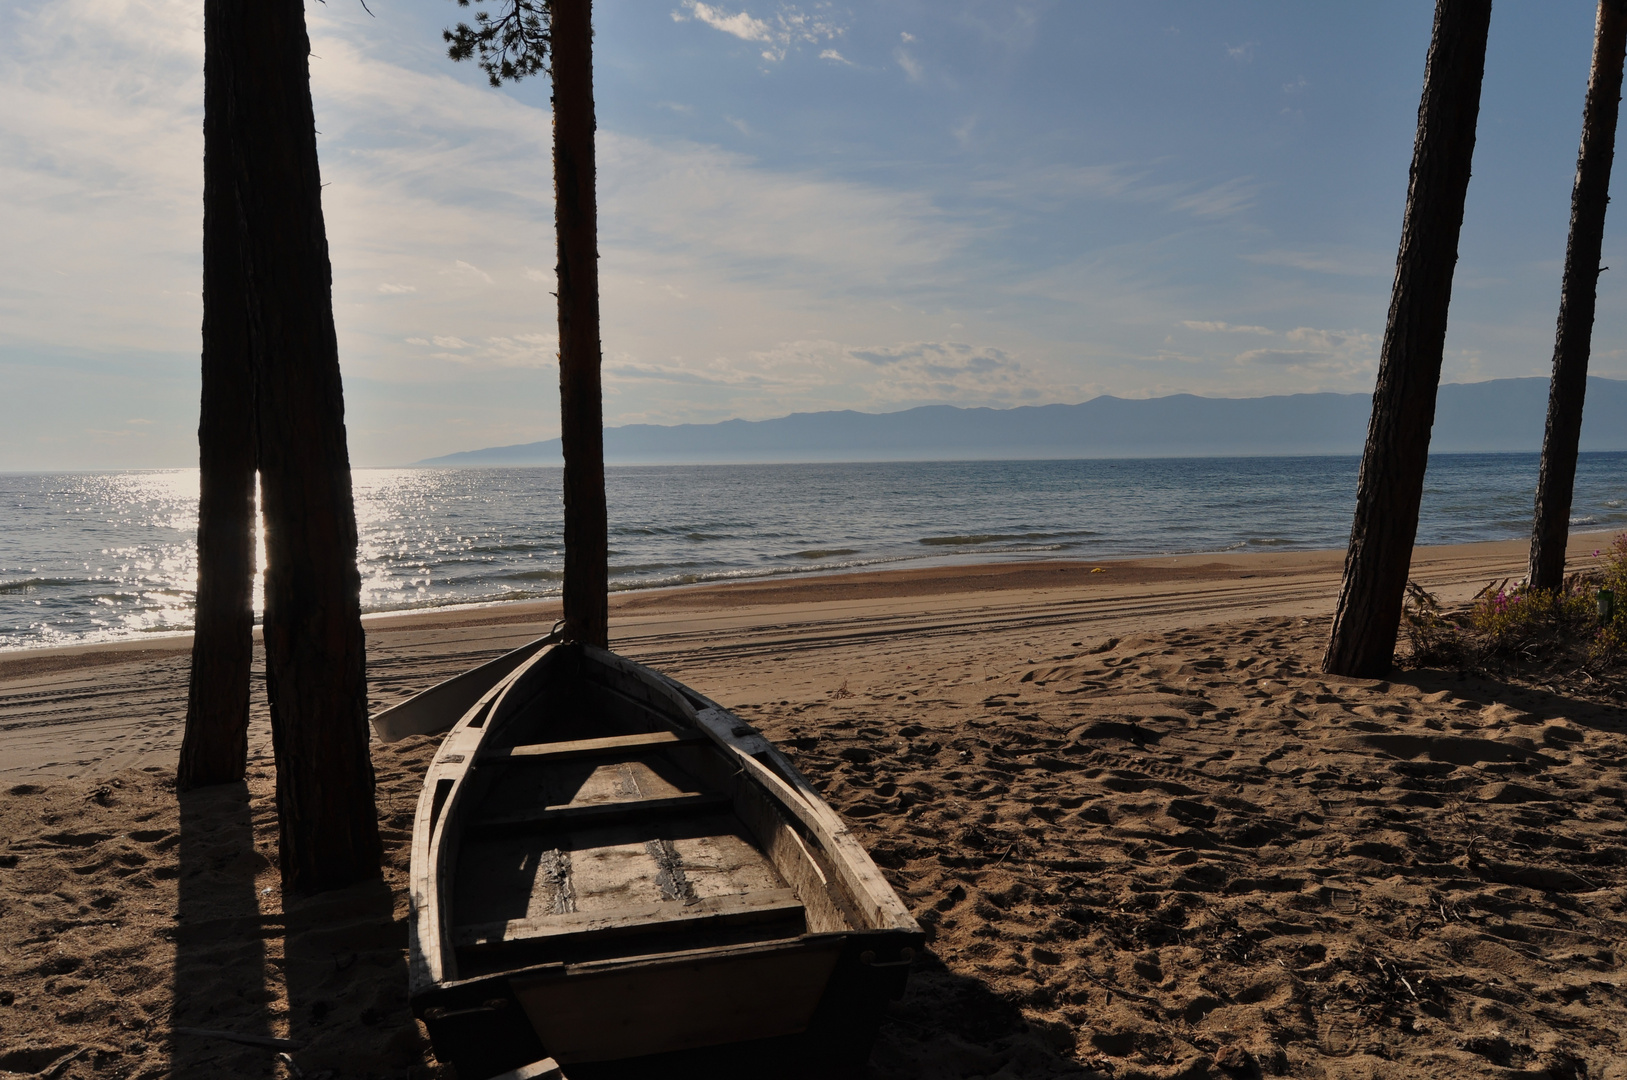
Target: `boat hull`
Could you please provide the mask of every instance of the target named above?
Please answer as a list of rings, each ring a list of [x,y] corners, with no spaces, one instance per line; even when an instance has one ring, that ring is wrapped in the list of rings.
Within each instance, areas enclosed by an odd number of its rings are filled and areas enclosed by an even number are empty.
[[[413,838],[412,1003],[441,1057],[469,1078],[489,1077],[551,1056],[573,1076],[834,1075],[865,1060],[888,1001],[899,996],[925,936],[845,827],[784,758],[747,724],[692,691],[612,654],[570,646],[541,651],[483,697],[452,729],[427,778]]]

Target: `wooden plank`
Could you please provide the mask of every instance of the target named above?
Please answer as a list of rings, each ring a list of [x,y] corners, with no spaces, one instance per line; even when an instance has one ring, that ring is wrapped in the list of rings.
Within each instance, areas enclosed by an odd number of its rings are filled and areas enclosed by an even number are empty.
[[[801,774],[754,729],[718,706],[697,712],[697,725],[710,733],[718,744],[733,750],[749,781],[755,781],[766,793],[803,824],[828,857],[839,883],[865,924],[856,929],[896,929],[921,932],[918,925],[845,824]]]
[[[492,1077],[489,1080],[568,1080],[555,1060],[550,1057]]]
[[[599,756],[609,756],[625,751],[710,742],[709,738],[702,732],[657,731],[653,732],[550,743],[527,744],[484,751],[478,759],[481,764],[508,761],[548,762]]]
[[[539,831],[568,827],[598,827],[631,818],[661,817],[710,811],[729,806],[733,803],[729,796],[715,793],[696,793],[665,798],[595,803],[541,809],[525,813],[480,819],[469,825],[472,831]]]
[[[592,661],[600,668],[589,677],[612,689],[661,713],[669,715],[675,713],[685,720],[692,721],[696,713],[695,707],[688,698],[682,685],[652,670],[609,651],[588,646],[583,649],[585,658]]]
[[[568,1068],[572,1062],[616,1060],[654,1053],[804,1032],[836,966],[840,940],[804,938],[649,956],[630,960],[588,962],[513,976],[510,984],[543,1044]]]
[[[458,978],[456,954],[452,944],[452,910],[450,890],[466,820],[474,816],[484,795],[482,775],[471,767],[489,733],[501,727],[500,714],[519,693],[536,697],[560,654],[551,648],[538,651],[484,695],[447,736],[426,777],[415,820],[409,882],[415,915],[409,926],[409,989],[414,995]],[[442,779],[454,781],[451,792],[441,797],[439,816],[433,812]]]
[[[686,930],[703,926],[775,921],[803,911],[803,906],[792,889],[780,889],[751,894],[707,897],[688,905],[668,902],[594,912],[577,912],[538,919],[513,920],[458,928],[454,938],[459,947],[493,947],[516,942],[581,936],[610,937],[665,929]]]
[[[801,897],[805,905],[808,931],[818,933],[839,932],[853,928],[854,918],[841,910],[839,899],[814,855],[762,789],[751,780],[743,780],[736,798],[737,812],[753,833],[775,870]]]
[[[433,734],[450,728],[493,688],[526,661],[556,640],[553,636],[546,636],[442,682],[375,715],[371,722],[381,741],[389,743],[414,734]]]
[[[640,697],[628,694],[595,678],[588,672],[583,672],[579,685],[583,705],[600,719],[610,731],[635,732],[665,729],[686,719],[670,706],[663,708],[661,703],[653,703]]]
[[[304,1049],[306,1044],[298,1041],[273,1037],[245,1034],[213,1029],[190,1027],[177,1027],[172,1029],[175,1034],[230,1042],[242,1045],[284,1051],[299,1051]]]

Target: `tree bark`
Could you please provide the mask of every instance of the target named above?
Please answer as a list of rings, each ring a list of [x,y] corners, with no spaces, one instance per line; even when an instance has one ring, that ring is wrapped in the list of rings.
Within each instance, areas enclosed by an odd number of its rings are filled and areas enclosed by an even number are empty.
[[[260,0],[231,7],[248,44],[234,86],[237,178],[253,347],[259,464],[267,546],[264,635],[275,754],[282,881],[287,892],[316,892],[379,876],[381,855],[369,748],[364,637],[360,621],[357,539],[321,194],[302,0]]]
[[[1599,0],[1596,34],[1575,180],[1542,457],[1535,507],[1527,584],[1534,589],[1558,590],[1563,584],[1569,520],[1579,444],[1605,222],[1627,42],[1627,12],[1620,0]]]
[[[562,432],[565,560],[563,606],[566,638],[608,648],[607,510],[605,501],[595,182],[595,122],[592,79],[591,0],[550,0],[556,197],[559,357]]]
[[[230,53],[242,47],[230,34],[239,27],[222,12],[228,0],[205,0],[205,67],[202,382],[199,434],[200,460],[195,628],[186,720],[177,776],[179,790],[238,781],[244,778],[252,650],[255,482],[254,400],[237,194],[234,182],[230,95]]]
[[[1332,674],[1378,677],[1391,667],[1418,516],[1443,355],[1452,282],[1474,146],[1491,5],[1490,0],[1438,0],[1427,63],[1397,267],[1357,493],[1357,503],[1341,589],[1323,669]]]

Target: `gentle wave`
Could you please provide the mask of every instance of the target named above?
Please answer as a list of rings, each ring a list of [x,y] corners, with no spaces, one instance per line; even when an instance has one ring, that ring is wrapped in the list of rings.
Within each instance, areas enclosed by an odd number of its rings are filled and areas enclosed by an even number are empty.
[[[562,580],[564,576],[563,570],[545,569],[538,570],[506,571],[495,575],[504,580],[520,580],[524,581],[537,580]]]
[[[76,584],[72,579],[54,578],[31,578],[11,581],[0,581],[0,595],[12,595],[35,592],[41,589],[56,586],[64,586]]]
[[[1025,541],[1052,540],[1080,536],[1097,535],[1092,531],[1001,533],[985,533],[965,535],[933,536],[918,538],[917,543],[928,546],[968,546]]]

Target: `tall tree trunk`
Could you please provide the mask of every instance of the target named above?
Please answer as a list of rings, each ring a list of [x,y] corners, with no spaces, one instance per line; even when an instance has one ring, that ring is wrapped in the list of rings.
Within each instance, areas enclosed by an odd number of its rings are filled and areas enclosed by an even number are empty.
[[[237,197],[234,181],[228,53],[242,46],[229,35],[240,27],[223,13],[228,0],[205,0],[205,56],[202,383],[199,435],[198,583],[188,707],[177,777],[179,790],[239,781],[245,774],[253,616],[255,437],[253,385]]]
[[[1451,288],[1474,146],[1491,6],[1490,0],[1438,0],[1427,63],[1397,267],[1357,493],[1357,503],[1341,589],[1323,669],[1332,674],[1377,677],[1391,667],[1418,516],[1443,355]]]
[[[248,45],[234,85],[239,154],[237,175],[253,345],[260,473],[267,545],[265,635],[268,689],[276,757],[281,874],[285,891],[315,892],[379,876],[381,853],[374,803],[374,776],[369,754],[364,635],[359,619],[357,540],[323,214],[302,0],[260,0],[232,7]]]
[[[1621,0],[1599,0],[1596,34],[1575,180],[1542,458],[1535,504],[1528,582],[1532,588],[1558,590],[1563,584],[1568,528],[1582,419],[1604,229],[1627,42],[1627,13]]]
[[[605,502],[595,183],[595,121],[592,81],[591,0],[549,0],[553,87],[560,387],[565,516],[565,570],[563,588],[565,635],[575,640],[605,648],[608,644],[607,510]]]

